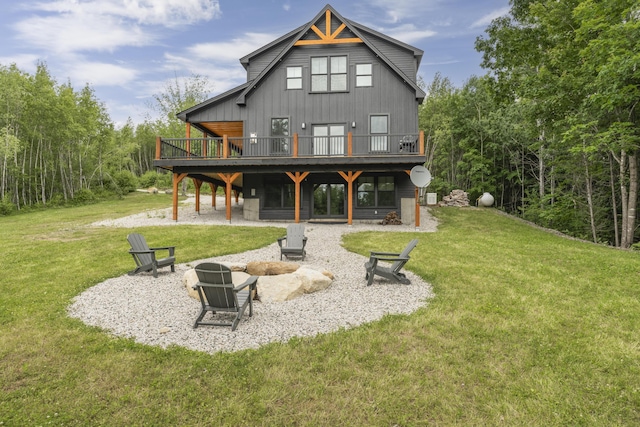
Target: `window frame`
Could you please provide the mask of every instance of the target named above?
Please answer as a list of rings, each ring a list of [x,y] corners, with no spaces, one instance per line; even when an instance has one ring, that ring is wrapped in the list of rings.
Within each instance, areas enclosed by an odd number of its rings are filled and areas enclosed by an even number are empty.
[[[303,90],[303,66],[287,66],[285,72],[286,86],[285,84],[286,90]],[[290,83],[294,81],[299,81],[299,87],[290,87]],[[290,70],[298,70],[298,75],[290,76]]]
[[[373,63],[360,63],[355,65],[355,87],[373,87]],[[369,77],[369,84],[360,84],[359,81],[361,77]],[[369,66],[369,73],[364,73],[360,72],[359,69],[362,66]]]
[[[397,198],[397,184],[395,175],[366,175],[364,176],[360,176],[356,181],[356,207],[362,209],[393,208],[397,206],[396,196]],[[372,194],[373,202],[374,203],[365,205],[361,204],[360,194],[362,193]],[[393,190],[381,190],[381,184],[385,184],[380,182],[383,179],[390,179],[393,186]],[[381,193],[389,193],[391,196],[384,197],[392,200],[392,204],[381,204]],[[359,190],[361,184],[372,184],[373,186],[372,190]],[[367,180],[367,183],[362,181]]]
[[[281,179],[273,179],[266,178],[264,185],[264,194],[263,209],[268,210],[295,210],[295,183],[286,181]],[[273,190],[271,194],[279,193],[278,196],[278,200],[273,205],[267,204],[271,200],[268,196],[270,195],[270,189]],[[301,187],[301,201],[303,192]],[[287,195],[293,195],[290,197]]]
[[[309,71],[310,75],[310,93],[343,93],[349,91],[349,55],[327,55],[325,56],[310,56],[310,67]],[[333,59],[344,58],[344,72],[341,70],[337,71],[333,71],[334,66]],[[314,61],[319,60],[320,59],[324,59],[324,72],[315,72]],[[341,86],[340,89],[333,89],[334,85],[334,77],[340,77],[343,76],[344,83],[344,87]],[[316,80],[324,75],[324,87],[320,89],[316,89],[317,85]]]
[[[370,152],[375,153],[388,153],[390,150],[389,140],[390,130],[390,118],[389,114],[371,114],[369,117],[369,132],[371,136],[370,143]],[[373,130],[374,126],[373,119],[383,117],[386,119],[385,128],[386,126],[386,131],[382,132],[377,132]]]

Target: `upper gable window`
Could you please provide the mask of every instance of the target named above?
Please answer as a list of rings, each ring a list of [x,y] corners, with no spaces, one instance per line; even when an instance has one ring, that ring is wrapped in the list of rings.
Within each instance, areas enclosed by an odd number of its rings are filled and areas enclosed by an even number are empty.
[[[356,64],[356,87],[368,87],[372,86],[372,64]]]
[[[291,67],[287,67],[287,81],[286,85],[287,89],[302,89],[302,66],[293,66]]]
[[[347,91],[347,56],[333,56],[331,57],[311,57],[311,92],[317,92]]]

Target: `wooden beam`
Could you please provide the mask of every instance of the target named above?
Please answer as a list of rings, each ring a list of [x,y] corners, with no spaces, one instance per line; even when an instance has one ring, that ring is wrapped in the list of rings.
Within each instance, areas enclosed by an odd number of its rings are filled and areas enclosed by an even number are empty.
[[[295,43],[296,46],[311,45],[336,44],[359,43],[363,43],[362,39],[358,38],[344,38],[342,39],[316,40],[300,40]]]
[[[156,154],[155,158],[156,160],[160,160],[161,158],[161,138],[162,137],[158,136],[156,138]]]
[[[339,171],[338,172],[343,178],[347,183],[348,189],[347,187],[348,193],[348,225],[352,225],[353,219],[353,184],[357,178],[361,175],[363,171],[355,171],[357,172],[349,171],[347,172]]]
[[[218,186],[216,184],[210,183],[209,182],[210,189],[211,187],[212,197],[212,206],[216,211],[216,195]]]
[[[300,185],[303,180],[309,175],[309,172],[302,172],[304,173],[298,172],[293,173],[291,172],[285,172],[294,182],[295,186],[295,223],[300,223]]]
[[[419,153],[420,155],[424,155],[425,153],[425,146],[424,135],[424,131],[421,130],[419,133]]]
[[[176,221],[178,220],[178,184],[188,175],[185,173],[181,174],[173,173],[173,195],[172,193],[173,199],[173,220]]]
[[[203,181],[193,178],[192,179],[193,183],[194,181],[195,193],[195,210],[198,214],[200,211],[200,192]]]
[[[219,174],[220,178],[225,182],[226,186],[225,190],[226,212],[226,217],[227,221],[231,221],[231,199],[232,183],[241,175],[240,171],[235,173],[223,173]]]

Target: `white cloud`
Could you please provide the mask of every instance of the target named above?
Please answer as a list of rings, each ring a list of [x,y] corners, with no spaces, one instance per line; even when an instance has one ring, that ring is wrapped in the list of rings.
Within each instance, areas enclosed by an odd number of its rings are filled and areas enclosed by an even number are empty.
[[[58,0],[47,2],[38,2],[33,8],[41,11],[65,14],[89,16],[90,15],[119,17],[128,20],[132,20],[144,25],[151,25],[174,26],[194,23],[200,21],[207,21],[219,16],[221,12],[218,0],[89,0],[85,1],[71,0]]]
[[[38,61],[44,60],[42,57],[34,54],[17,54],[19,55],[12,56],[0,57],[0,64],[7,66],[11,64],[15,64],[20,70],[33,73],[36,70]]]
[[[385,33],[394,38],[398,40],[408,44],[415,43],[423,39],[435,36],[437,34],[434,30],[418,29],[414,24],[407,24],[394,28],[386,29]]]
[[[154,43],[159,37],[149,26],[173,27],[213,19],[221,14],[218,0],[90,0],[86,1],[68,0],[58,0],[50,2],[39,2],[30,7],[36,14],[14,25],[21,43],[59,53],[85,51],[112,51],[123,46],[144,46]]]
[[[224,62],[237,64],[240,68],[239,59],[244,56],[271,42],[278,37],[271,34],[261,33],[247,33],[241,38],[237,38],[227,41],[219,42],[199,43],[191,46],[186,49],[190,57],[193,57],[205,60],[209,62]]]
[[[285,3],[284,5],[283,3],[283,10],[288,11],[291,9],[291,5],[289,3]]]
[[[497,18],[505,15],[509,13],[511,7],[506,7],[491,12],[485,15],[479,19],[472,23],[470,28],[480,28],[487,27],[493,20]]]
[[[124,86],[133,81],[138,75],[138,71],[133,69],[108,63],[96,62],[89,62],[75,61],[74,66],[67,71],[69,77],[73,82],[82,83],[88,83],[94,86]]]
[[[57,54],[82,51],[110,51],[123,46],[142,46],[151,43],[154,37],[143,32],[139,26],[133,25],[125,27],[113,17],[109,16],[102,17],[95,15],[84,16],[74,15],[73,17],[65,15],[43,17],[32,17],[15,24],[19,39],[24,43]]]

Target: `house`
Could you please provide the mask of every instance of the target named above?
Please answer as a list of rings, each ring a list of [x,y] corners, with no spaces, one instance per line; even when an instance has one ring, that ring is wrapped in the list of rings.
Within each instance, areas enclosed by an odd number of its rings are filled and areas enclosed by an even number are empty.
[[[229,91],[179,113],[178,117],[186,123],[186,139],[157,139],[155,166],[173,172],[173,216],[177,220],[178,183],[188,177],[196,184],[196,208],[199,212],[199,192],[202,184],[207,183],[214,190],[223,185],[226,193],[227,220],[231,220],[231,193],[243,193],[243,216],[249,220],[329,221],[378,220],[395,210],[405,223],[419,222],[417,189],[411,182],[409,173],[412,167],[425,164],[424,139],[418,128],[418,106],[426,96],[415,80],[423,51],[345,18],[328,4],[311,21],[240,59],[247,74],[247,82]],[[192,126],[205,134],[200,138],[190,138]]]

